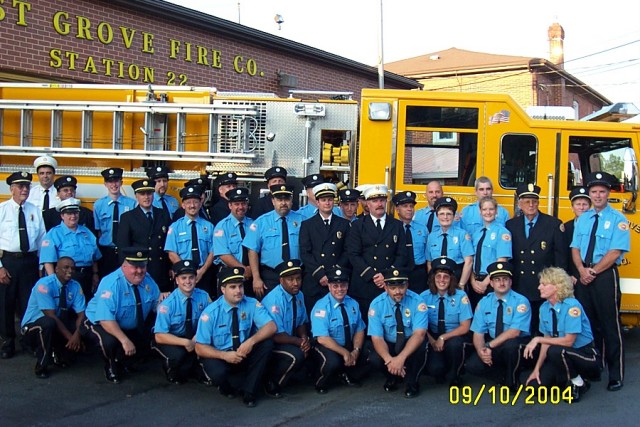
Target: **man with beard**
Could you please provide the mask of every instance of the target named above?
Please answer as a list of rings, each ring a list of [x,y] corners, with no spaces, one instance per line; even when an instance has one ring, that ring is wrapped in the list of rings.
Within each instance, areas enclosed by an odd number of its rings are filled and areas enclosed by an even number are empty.
[[[301,224],[304,218],[292,210],[293,187],[283,184],[275,185],[270,188],[274,210],[260,217],[251,224],[242,245],[249,249],[249,260],[253,277],[253,288],[255,296],[259,299],[279,284],[279,276],[275,268],[282,262],[300,258],[299,243],[299,235]]]
[[[167,194],[169,178],[169,169],[165,166],[156,166],[147,170],[147,176],[155,182],[154,191],[153,206],[164,210],[171,219],[173,215],[179,207],[178,200],[174,197],[168,194]]]

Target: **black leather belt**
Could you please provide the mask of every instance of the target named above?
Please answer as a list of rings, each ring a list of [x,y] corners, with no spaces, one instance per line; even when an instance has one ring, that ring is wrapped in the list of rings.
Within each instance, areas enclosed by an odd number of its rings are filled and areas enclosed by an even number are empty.
[[[87,266],[83,267],[76,267],[76,272],[79,273],[84,273],[89,270],[92,270],[92,266]]]
[[[7,256],[17,258],[24,258],[37,256],[37,252],[35,251],[29,252],[23,253],[25,252],[18,252],[2,251],[2,253],[1,257]]]

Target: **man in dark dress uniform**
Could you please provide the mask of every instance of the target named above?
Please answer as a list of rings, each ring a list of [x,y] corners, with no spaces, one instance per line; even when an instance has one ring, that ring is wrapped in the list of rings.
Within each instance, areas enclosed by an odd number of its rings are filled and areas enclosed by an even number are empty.
[[[150,179],[143,179],[132,183],[138,205],[135,209],[122,214],[116,241],[118,247],[144,247],[149,249],[149,260],[147,264],[147,271],[156,282],[161,292],[168,292],[172,290],[169,274],[171,264],[164,250],[165,240],[170,223],[170,219],[165,210],[153,206],[154,182]],[[121,260],[124,261],[124,255],[120,254]]]
[[[565,238],[564,226],[560,220],[539,211],[539,196],[541,188],[533,184],[522,184],[516,190],[519,206],[524,214],[506,221],[506,227],[512,235],[513,242],[512,246],[513,283],[513,289],[528,299],[531,305],[532,315],[530,332],[532,336],[539,335],[539,309],[544,301],[540,296],[538,274],[546,267],[553,266],[567,269],[568,259],[568,245]]]
[[[334,199],[337,193],[336,185],[328,182],[314,186],[313,190],[318,206],[318,212],[307,220],[303,221],[301,225],[299,241],[300,247],[300,256],[305,266],[302,285],[307,311],[311,310],[317,301],[327,294],[329,282],[325,270],[334,266],[345,269],[350,265],[345,248],[345,244],[351,226],[349,221],[333,214]]]
[[[350,295],[359,303],[361,313],[368,312],[371,301],[383,292],[385,282],[382,272],[387,269],[405,267],[407,254],[405,233],[402,222],[386,214],[386,208],[388,188],[384,185],[373,185],[365,190],[364,194],[369,210],[369,214],[353,222],[349,238],[346,243],[347,252],[352,268]]]
[[[221,175],[216,178],[214,182],[214,185],[218,194],[218,200],[211,208],[211,221],[215,225],[230,214],[230,210],[228,205],[229,201],[226,197],[226,193],[231,190],[237,188],[237,174],[230,172]]]
[[[76,198],[77,180],[75,177],[69,175],[65,175],[58,178],[54,181],[54,186],[61,202],[70,198]],[[62,222],[60,212],[54,207],[43,211],[43,218],[46,231],[48,231]],[[95,226],[93,214],[92,210],[81,205],[78,224],[83,225],[89,229],[93,233],[97,236],[97,232]]]

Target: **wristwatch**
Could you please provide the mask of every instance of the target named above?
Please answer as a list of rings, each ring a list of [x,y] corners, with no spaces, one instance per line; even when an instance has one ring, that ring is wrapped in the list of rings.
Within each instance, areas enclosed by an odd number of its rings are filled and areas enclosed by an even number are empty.
[[[485,348],[491,349],[491,347],[490,342],[485,342],[485,345],[484,343]]]

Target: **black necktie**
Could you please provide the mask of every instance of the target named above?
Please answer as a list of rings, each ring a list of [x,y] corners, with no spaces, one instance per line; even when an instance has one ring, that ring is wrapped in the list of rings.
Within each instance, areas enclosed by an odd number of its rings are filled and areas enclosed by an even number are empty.
[[[66,320],[68,312],[67,311],[67,300],[66,296],[67,292],[67,288],[66,284],[63,284],[60,290],[59,300],[59,304],[60,314],[58,317],[62,320]]]
[[[47,190],[44,190],[45,194],[44,196],[42,210],[43,212],[49,208],[50,199],[49,198],[49,189],[45,189]]]
[[[558,330],[558,326],[557,322],[558,322],[557,318],[557,314],[555,310],[552,308],[551,307],[552,319],[552,337],[558,337],[559,335]]]
[[[343,322],[345,341],[345,348],[349,351],[353,350],[353,345],[350,326],[348,315],[345,307],[343,302],[339,304],[342,316]]]
[[[232,345],[232,348],[234,351],[238,349],[240,345],[239,328],[239,323],[237,311],[238,311],[238,307],[232,307],[231,312],[232,319],[231,320]]]
[[[444,297],[441,296],[439,299],[438,318],[438,334],[441,335],[445,333],[445,310]]]
[[[171,215],[168,206],[165,200],[164,196],[162,196],[161,198],[160,196],[161,206],[162,204],[162,208],[170,217]]]
[[[241,261],[244,266],[248,266],[249,265],[248,254],[248,250],[243,244],[242,249],[242,257]],[[238,225],[241,238],[244,239],[245,237],[245,232],[244,225],[242,221],[240,221]]]
[[[192,220],[191,225],[191,242],[192,246],[191,253],[191,259],[198,267],[200,266],[201,258],[198,242],[198,236],[196,222],[195,220]]]
[[[329,227],[330,223],[329,219],[324,219],[325,226],[328,228]]]
[[[119,224],[119,210],[118,201],[114,201],[113,204],[113,208],[112,229],[112,243],[116,244],[115,243],[117,237]]]
[[[595,220],[591,230],[589,242],[585,259],[585,263],[590,268],[593,263],[593,258],[596,240],[596,234],[598,226],[599,214],[594,214]]]
[[[283,261],[290,261],[290,253],[289,240],[288,227],[286,217],[281,217],[282,223],[281,227],[282,239],[282,257]]]
[[[435,211],[431,210],[429,216],[429,218],[427,222],[427,228],[430,234],[431,230],[432,231],[435,214]]]
[[[147,218],[150,224],[153,224],[153,219],[151,211],[150,211],[146,213],[147,217]]]
[[[186,308],[185,331],[185,337],[189,339],[193,338],[194,334],[193,328],[192,309],[192,299],[193,298],[190,297],[186,298]]]
[[[142,305],[141,298],[139,290],[139,285],[134,285],[133,287],[136,304],[136,326],[138,333],[143,334],[144,332],[144,318]]]
[[[498,300],[499,306],[497,311],[496,322],[495,332],[495,336],[494,338],[498,336],[503,333],[504,329],[503,314],[503,300],[499,299]]]
[[[486,235],[487,229],[483,227],[481,237],[478,242],[476,249],[474,265],[474,272],[476,276],[479,275],[481,268],[481,252],[483,243]]]
[[[406,248],[407,246],[408,252],[408,258],[409,262],[408,263],[410,268],[413,268],[415,265],[415,260],[414,256],[413,243],[411,229],[411,225],[409,224],[405,224]]]
[[[441,256],[443,257],[447,257],[448,247],[447,236],[448,234],[443,232],[442,237]]]
[[[527,238],[531,238],[530,237],[532,233],[532,229],[534,225],[533,221],[530,221],[528,224],[528,234]]]
[[[395,351],[396,355],[400,353],[403,349],[405,340],[404,331],[404,326],[402,318],[402,315],[400,307],[400,303],[396,303],[395,306],[396,333]]]
[[[291,336],[296,336],[296,330],[297,310],[297,299],[295,295],[292,298],[292,327]]]
[[[30,245],[27,231],[26,220],[22,205],[19,208],[18,222],[19,230],[20,248],[21,252],[25,253],[29,251]]]
[[[376,228],[379,230],[377,231],[382,231],[381,219],[376,219]]]

